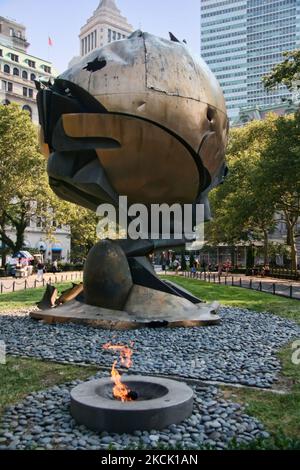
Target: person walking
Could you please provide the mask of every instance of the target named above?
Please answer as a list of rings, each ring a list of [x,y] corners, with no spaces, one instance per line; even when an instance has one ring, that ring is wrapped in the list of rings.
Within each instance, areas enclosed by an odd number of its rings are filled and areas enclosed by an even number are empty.
[[[54,262],[53,260],[52,267],[52,273],[55,274],[58,272],[58,263],[56,259]]]
[[[41,263],[38,263],[37,268],[37,281],[39,282],[43,282],[44,278],[44,271],[45,267],[43,263],[39,262]]]

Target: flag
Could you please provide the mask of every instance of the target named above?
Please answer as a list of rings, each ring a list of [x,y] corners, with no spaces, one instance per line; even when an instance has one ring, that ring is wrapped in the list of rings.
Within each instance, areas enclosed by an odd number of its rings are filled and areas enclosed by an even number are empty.
[[[48,44],[49,46],[53,46],[53,42],[50,36],[48,38]]]

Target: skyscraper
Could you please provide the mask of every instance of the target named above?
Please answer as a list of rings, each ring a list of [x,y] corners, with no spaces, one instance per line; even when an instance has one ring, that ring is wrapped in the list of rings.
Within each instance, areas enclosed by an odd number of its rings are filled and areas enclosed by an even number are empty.
[[[274,65],[282,61],[284,51],[290,51],[300,47],[300,0],[201,0],[201,51],[204,59],[217,76],[224,91],[230,118],[237,116],[241,107],[260,105],[270,105],[292,96],[285,87],[281,87],[277,90],[268,92],[264,89],[262,78],[272,69]]]
[[[95,49],[99,48],[112,41],[126,38],[134,30],[128,22],[126,18],[122,16],[114,0],[101,0],[99,5],[93,15],[81,29],[80,36],[80,55],[83,57]]]

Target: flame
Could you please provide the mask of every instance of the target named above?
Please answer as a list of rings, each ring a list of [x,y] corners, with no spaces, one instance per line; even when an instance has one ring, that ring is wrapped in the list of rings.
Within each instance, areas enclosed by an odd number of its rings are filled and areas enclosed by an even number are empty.
[[[117,369],[118,360],[115,360],[112,367],[111,376],[112,380],[115,385],[113,389],[113,394],[115,398],[124,402],[128,402],[133,400],[130,396],[131,391],[122,381],[121,376]],[[132,348],[134,345],[134,343],[130,343],[131,349],[129,346],[119,345],[113,345],[110,343],[108,343],[103,346],[103,350],[119,351],[120,355],[120,359],[121,365],[129,369],[133,363],[132,358],[133,352]]]

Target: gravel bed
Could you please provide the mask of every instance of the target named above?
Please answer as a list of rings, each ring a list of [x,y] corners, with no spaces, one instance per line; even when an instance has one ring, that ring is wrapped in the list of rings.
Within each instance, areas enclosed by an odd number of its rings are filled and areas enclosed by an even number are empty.
[[[113,353],[104,350],[102,346],[109,341],[117,343],[135,343],[134,364],[132,371],[150,375],[155,374],[175,375],[203,380],[208,380],[266,388],[270,388],[276,382],[280,368],[280,364],[276,356],[277,351],[290,341],[300,336],[300,327],[295,323],[267,313],[258,313],[236,308],[223,308],[221,311],[222,321],[221,325],[203,328],[179,329],[145,329],[122,332],[99,330],[84,326],[67,324],[57,325],[48,325],[32,320],[25,315],[18,317],[7,314],[0,316],[0,340],[5,340],[8,354],[32,357],[45,360],[81,364],[95,364],[101,366],[110,367],[113,361]]]
[[[46,391],[31,394],[22,403],[7,408],[0,426],[0,450],[12,449],[25,450],[33,449],[60,450],[66,449],[75,450],[95,450],[112,448],[120,450],[142,446],[148,449],[154,449],[163,444],[169,448],[180,445],[185,449],[196,449],[204,445],[220,449],[226,448],[229,442],[235,440],[239,443],[247,443],[260,438],[267,438],[268,434],[257,420],[247,415],[239,404],[232,403],[221,398],[216,387],[211,386],[203,388],[194,387],[195,393],[195,402],[192,416],[179,425],[172,425],[163,431],[137,432],[122,435],[105,433],[97,434],[76,423],[72,418],[69,411],[70,403],[70,390],[81,382],[77,381],[69,384],[54,387]]]

